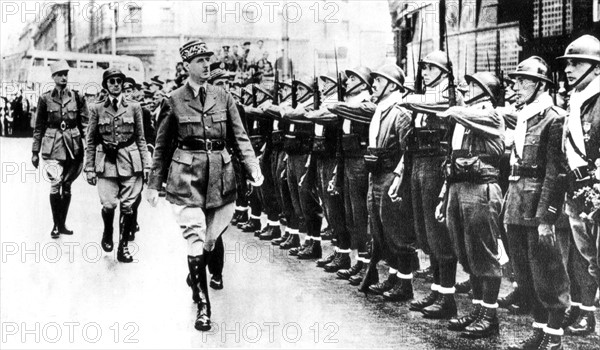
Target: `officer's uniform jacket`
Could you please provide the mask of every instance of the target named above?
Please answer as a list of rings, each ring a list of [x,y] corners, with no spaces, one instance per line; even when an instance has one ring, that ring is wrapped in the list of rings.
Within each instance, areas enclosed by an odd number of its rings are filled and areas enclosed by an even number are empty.
[[[235,175],[230,153],[226,149],[222,151],[196,151],[183,149],[178,145],[187,138],[197,138],[214,141],[218,140],[227,141],[245,167],[246,173],[251,174],[261,170],[241,120],[233,97],[223,89],[207,84],[204,106],[198,97],[198,93],[188,83],[173,92],[161,112],[161,122],[158,129],[149,188],[157,190],[161,188],[162,183],[166,181],[167,200],[174,204],[210,209],[219,207],[234,201],[236,197]]]
[[[32,152],[37,154],[41,151],[42,158],[46,160],[50,159],[63,161],[69,159],[74,159],[83,160],[84,153],[82,140],[85,138],[85,129],[87,126],[88,110],[86,104],[85,99],[75,92],[67,88],[64,89],[62,96],[59,96],[59,90],[55,88],[51,91],[45,93],[40,97],[38,102],[36,123],[33,134],[33,141]]]
[[[140,104],[132,100],[127,100],[122,95],[116,113],[111,103],[112,97],[107,97],[90,106],[90,118],[86,137],[87,143],[85,172],[95,171],[100,177],[112,178],[119,177],[129,177],[138,175],[145,169],[150,169],[151,161],[144,136],[143,113]],[[119,147],[116,157],[116,162],[107,157],[106,147]]]
[[[511,172],[509,189],[506,198],[504,223],[513,225],[536,226],[541,223],[548,224],[554,224],[561,212],[564,195],[564,177],[559,175],[565,173],[564,164],[564,155],[561,149],[561,141],[565,116],[565,112],[561,109],[552,105],[552,99],[548,94],[544,94],[533,104],[528,105],[518,113],[517,125],[526,121],[526,131],[525,135],[515,132],[515,141],[511,155]],[[520,175],[524,167],[525,172],[539,169],[540,174],[536,176],[527,176]],[[522,145],[522,151],[518,150],[520,142]],[[539,105],[536,110],[535,105]]]
[[[571,200],[573,192],[584,186],[589,186],[600,181],[600,171],[597,170],[600,164],[600,77],[596,77],[583,91],[578,93],[584,96],[580,109],[580,115],[582,128],[587,130],[576,131],[570,118],[574,117],[572,110],[573,108],[572,103],[575,92],[572,94],[569,108],[570,114],[567,119],[563,141],[564,148],[567,156],[569,170],[568,181],[568,198],[571,209],[576,211],[577,215],[584,209]],[[574,152],[567,134],[570,134],[574,141],[584,145],[585,151],[585,159],[581,159],[581,157]],[[588,177],[588,181],[577,181],[572,171],[579,166],[588,166],[589,172],[581,171],[581,177]],[[583,135],[588,134],[587,140]]]

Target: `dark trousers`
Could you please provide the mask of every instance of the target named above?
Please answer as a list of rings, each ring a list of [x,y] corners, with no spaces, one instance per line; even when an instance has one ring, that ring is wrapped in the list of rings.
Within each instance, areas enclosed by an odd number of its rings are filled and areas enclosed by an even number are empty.
[[[448,198],[446,219],[456,256],[467,273],[480,277],[501,278],[501,266],[498,261],[498,240],[500,236],[499,218],[502,202],[501,188],[496,183],[484,184],[476,184],[467,182],[451,183],[448,190]]]
[[[293,207],[291,196],[287,180],[287,162],[286,158],[287,156],[286,152],[280,149],[278,149],[271,154],[274,159],[272,166],[273,176],[278,195],[277,196],[278,204],[280,205],[281,211],[280,218],[284,220],[287,226],[291,229],[299,229],[300,219],[296,214]]]
[[[560,236],[561,241],[561,247],[563,250],[563,262],[566,268],[570,282],[571,302],[580,303],[585,306],[592,306],[598,286],[593,277],[588,273],[588,261],[582,256],[575,243],[571,230],[569,228],[567,237]]]
[[[336,159],[332,157],[318,157],[316,162],[317,170],[317,188],[320,199],[321,198],[326,219],[333,231],[334,235],[338,240],[338,247],[341,249],[350,249],[351,245],[351,237],[346,227],[344,209],[343,194],[331,196],[327,190],[330,182],[333,176],[333,172],[336,165]]]
[[[345,220],[347,231],[351,232],[351,247],[359,252],[367,252],[367,244],[371,238],[368,229],[368,222],[367,197],[369,186],[368,174],[363,157],[344,158],[344,188],[343,190],[345,211]]]
[[[570,297],[569,278],[563,260],[563,244],[570,234],[566,229],[556,229],[556,243],[554,247],[547,247],[539,243],[539,236],[537,226],[507,225],[507,237],[516,279],[519,286],[520,294],[525,302],[532,306],[534,321],[540,323],[547,323],[549,313],[554,313],[561,316],[570,304]]]
[[[433,282],[446,288],[451,288],[455,285],[457,259],[453,247],[449,231],[446,225],[437,221],[435,217],[435,210],[439,202],[439,194],[442,188],[444,180],[442,170],[443,157],[414,157],[411,178],[411,189],[415,228],[419,247],[423,252],[432,256]]]
[[[277,194],[277,190],[272,172],[272,154],[273,152],[268,146],[260,161],[260,165],[261,171],[264,177],[264,181],[258,192],[261,200],[262,208],[267,215],[268,220],[275,221],[279,219],[280,210],[278,205]]]
[[[388,265],[403,274],[411,274],[417,267],[416,250],[416,239],[411,204],[405,199],[410,198],[410,187],[407,180],[401,187],[400,194],[404,200],[396,202],[392,202],[388,194],[389,188],[395,177],[395,173],[390,172],[376,174],[370,173],[368,197],[367,201],[369,217],[369,224],[374,241],[373,252],[373,258],[378,257],[386,261]]]
[[[304,219],[308,235],[314,237],[320,237],[320,233],[323,215],[322,207],[321,207],[317,193],[317,188],[315,179],[307,176],[303,179],[302,186],[300,186],[300,181],[306,173],[306,165],[309,155],[289,155],[287,162],[287,180],[294,210],[298,217]]]
[[[249,201],[247,195],[248,190],[243,168],[240,163],[238,157],[232,157],[232,163],[234,167],[236,184],[236,194],[237,192],[236,205],[238,207],[247,207]]]

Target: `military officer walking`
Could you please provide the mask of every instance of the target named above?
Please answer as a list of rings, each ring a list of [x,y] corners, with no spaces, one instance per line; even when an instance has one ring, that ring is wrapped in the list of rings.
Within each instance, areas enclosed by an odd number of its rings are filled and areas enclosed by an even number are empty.
[[[171,203],[177,221],[188,244],[188,263],[194,300],[199,305],[194,328],[204,331],[210,329],[211,307],[208,292],[206,270],[208,259],[207,254],[213,251],[215,242],[228,226],[235,208],[236,187],[234,170],[230,155],[225,146],[230,144],[242,163],[254,186],[261,186],[263,179],[259,165],[241,120],[233,97],[221,88],[210,85],[206,82],[210,77],[210,58],[213,54],[202,41],[190,41],[180,48],[180,54],[189,73],[188,83],[173,92],[161,112],[162,122],[159,126],[147,199],[153,207],[158,203],[158,191],[166,180],[167,200]]]
[[[40,97],[37,108],[38,112],[33,136],[32,157],[32,162],[36,169],[39,165],[39,155],[40,151],[45,162],[47,174],[51,182],[50,201],[54,225],[51,234],[51,238],[58,238],[60,234],[72,235],[74,233],[66,227],[66,220],[71,200],[71,184],[80,175],[83,168],[83,156],[84,152],[82,140],[85,136],[88,112],[85,100],[74,91],[67,88],[69,66],[65,60],[61,60],[50,67],[55,86],[53,90],[45,93]]]
[[[128,264],[134,260],[128,250],[128,241],[136,225],[133,207],[142,190],[143,178],[147,178],[150,170],[150,159],[144,135],[142,108],[139,103],[126,99],[122,92],[125,77],[121,70],[110,68],[104,72],[102,85],[109,92],[105,98],[90,106],[90,120],[87,131],[86,165],[85,170],[88,183],[92,185],[97,185],[102,207],[102,216],[104,223],[104,230],[101,244],[103,249],[107,252],[113,251],[113,221],[116,207],[120,201],[119,242],[117,254],[117,260]]]

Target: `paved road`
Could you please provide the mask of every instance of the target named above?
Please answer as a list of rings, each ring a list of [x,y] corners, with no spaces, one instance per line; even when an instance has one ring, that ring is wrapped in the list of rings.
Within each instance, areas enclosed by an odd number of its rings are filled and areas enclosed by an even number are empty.
[[[89,186],[81,177],[73,186],[74,195],[69,220],[74,236],[51,240],[49,233],[52,225],[48,199],[48,184],[40,171],[34,171],[29,162],[30,139],[2,139],[0,143],[2,169],[0,226],[2,249],[2,263],[0,268],[1,348],[225,348],[358,348],[431,349],[500,349],[527,331],[531,321],[528,317],[510,315],[501,310],[501,336],[487,341],[466,341],[445,330],[445,323],[425,320],[401,304],[385,302],[379,297],[361,295],[356,289],[315,267],[313,261],[298,261],[236,229],[229,229],[225,235],[226,259],[224,275],[225,290],[211,292],[214,326],[212,332],[200,333],[193,329],[195,310],[185,279],[187,273],[186,248],[166,202],[162,201],[157,208],[150,208],[144,201],[140,209],[140,231],[134,244],[135,264],[116,263],[114,254],[103,254],[99,245],[101,230],[100,206],[95,187]],[[596,336],[582,340],[566,337],[567,349],[597,349],[600,338]],[[416,292],[420,297],[428,290],[421,281],[416,281]],[[458,296],[460,310],[466,310],[469,303],[467,296]]]

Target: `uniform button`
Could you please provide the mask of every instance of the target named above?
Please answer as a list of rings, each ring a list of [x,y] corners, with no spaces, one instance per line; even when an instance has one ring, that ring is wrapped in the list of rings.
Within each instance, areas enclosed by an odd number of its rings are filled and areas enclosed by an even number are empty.
[[[114,121],[117,121],[118,119],[118,117],[116,117],[115,116]]]

